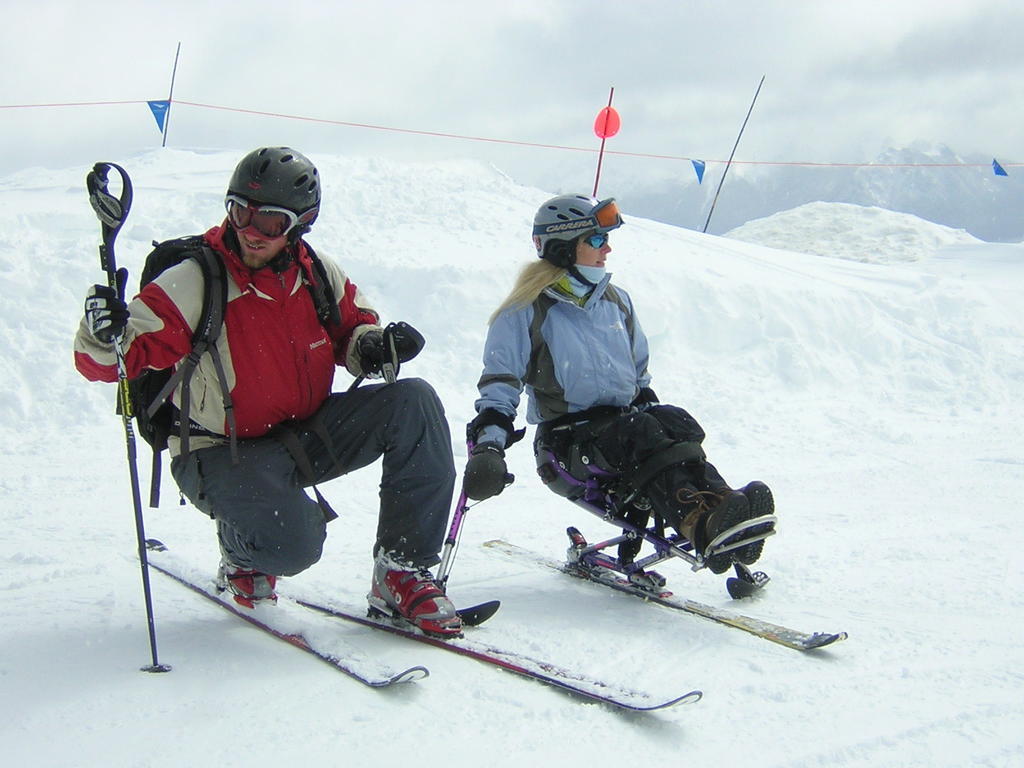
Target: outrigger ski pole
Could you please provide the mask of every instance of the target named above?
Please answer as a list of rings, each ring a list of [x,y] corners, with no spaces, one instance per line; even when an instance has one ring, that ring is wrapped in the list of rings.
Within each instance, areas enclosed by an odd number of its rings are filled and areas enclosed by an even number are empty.
[[[443,546],[441,562],[439,566],[437,582],[443,592],[447,593],[447,585],[454,563],[454,558],[459,546],[465,514],[470,507],[464,486],[461,491],[454,510],[451,523]],[[495,600],[487,602],[473,608],[458,611],[465,625],[472,626],[481,623],[494,614],[500,606],[500,601]],[[514,480],[514,476],[506,473],[505,480],[505,486],[510,485]],[[471,439],[467,439],[467,454],[471,454],[474,445]]]
[[[461,530],[464,516],[469,507],[467,503],[468,498],[463,488],[459,496],[448,533],[444,543],[441,565],[439,565],[437,583],[443,592],[447,593],[447,584],[454,562],[454,558],[461,536]],[[500,601],[494,600],[457,611],[465,626],[475,626],[481,624],[496,613],[500,606]]]
[[[114,251],[116,237],[128,214],[132,201],[132,185],[127,172],[117,164],[100,162],[95,164],[86,181],[90,202],[101,223],[102,242],[99,246],[101,267],[106,273],[108,286],[116,291],[119,298],[124,300],[126,271],[118,274]],[[114,340],[118,377],[118,404],[125,432],[137,536],[137,540],[152,657],[152,664],[141,668],[145,672],[169,672],[170,666],[159,663],[149,573],[138,471],[136,445],[122,334]],[[108,190],[108,173],[112,167],[121,177],[121,195],[115,198]]]

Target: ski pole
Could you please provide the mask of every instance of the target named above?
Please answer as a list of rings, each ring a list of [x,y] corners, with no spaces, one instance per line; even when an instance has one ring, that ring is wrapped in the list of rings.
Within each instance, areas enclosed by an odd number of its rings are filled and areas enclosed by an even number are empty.
[[[90,202],[101,223],[102,242],[99,246],[101,267],[107,275],[108,286],[114,289],[120,299],[124,300],[124,282],[118,278],[114,249],[116,237],[126,218],[132,204],[132,185],[127,172],[117,164],[100,162],[95,164],[86,181]],[[122,332],[114,341],[118,378],[118,402],[126,437],[128,461],[136,526],[138,554],[140,563],[152,659],[152,664],[141,669],[148,672],[168,672],[172,667],[159,663],[147,556],[134,431]],[[108,173],[112,167],[121,177],[121,195],[115,198],[108,190]]]
[[[410,360],[419,354],[425,343],[424,337],[414,328],[404,321],[390,323],[383,330],[383,339],[385,359],[381,363],[380,373],[386,384],[393,384],[397,379],[401,364]],[[360,375],[353,382],[347,391],[354,391],[365,379],[366,375]]]
[[[468,509],[466,492],[463,487],[453,514],[452,521],[444,545],[441,563],[438,570],[438,584],[443,592],[447,592],[447,583],[453,564],[455,552],[461,536],[461,529],[465,513]]]
[[[444,544],[441,563],[438,570],[438,584],[443,592],[447,592],[447,583],[461,536],[461,530],[465,515],[469,508],[467,495],[464,484],[454,511],[451,524]],[[505,487],[514,482],[515,477],[510,473],[505,474]],[[475,444],[472,440],[467,440],[467,455],[471,455]]]

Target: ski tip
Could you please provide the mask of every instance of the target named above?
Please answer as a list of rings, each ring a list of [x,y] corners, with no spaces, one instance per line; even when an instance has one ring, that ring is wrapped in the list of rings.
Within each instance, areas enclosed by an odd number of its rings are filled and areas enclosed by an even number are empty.
[[[703,697],[703,692],[699,690],[694,690],[685,694],[661,703],[650,705],[633,705],[615,702],[619,706],[641,712],[655,711],[665,709],[679,705],[691,704],[699,702]]]
[[[467,608],[458,610],[458,614],[466,626],[477,626],[488,620],[497,612],[500,607],[500,601],[494,600]]]
[[[153,538],[146,538],[145,543],[146,549],[152,551],[166,551],[167,547],[160,540]]]
[[[848,638],[848,633],[844,631],[836,633],[815,633],[809,637],[803,646],[803,650],[812,650],[825,647]]]
[[[673,700],[664,706],[671,706],[695,703],[699,702],[703,697],[703,692],[700,690],[693,690]]]
[[[384,685],[415,682],[427,678],[430,674],[428,668],[421,666],[416,666],[405,670],[395,675],[387,680]]]

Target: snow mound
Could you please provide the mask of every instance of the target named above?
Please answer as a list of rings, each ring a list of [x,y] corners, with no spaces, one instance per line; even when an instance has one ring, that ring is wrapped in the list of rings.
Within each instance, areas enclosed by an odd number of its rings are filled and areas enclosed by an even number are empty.
[[[763,218],[750,221],[726,233],[727,237],[763,246],[861,262],[881,264],[918,261],[929,257],[944,246],[975,245],[981,241],[964,231],[929,222],[916,216],[875,207],[868,207],[844,203],[813,202]]]

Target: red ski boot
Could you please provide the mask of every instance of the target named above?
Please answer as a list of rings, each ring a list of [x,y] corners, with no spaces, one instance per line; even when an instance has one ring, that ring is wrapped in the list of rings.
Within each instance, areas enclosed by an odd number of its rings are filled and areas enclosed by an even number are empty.
[[[276,604],[277,596],[275,591],[276,585],[276,576],[262,573],[251,569],[240,568],[223,558],[219,568],[216,582],[218,589],[230,591],[235,602],[245,607],[252,609],[258,604]]]
[[[442,637],[453,637],[461,635],[462,622],[453,604],[438,586],[430,572],[424,568],[418,569],[398,563],[387,557],[378,557],[374,565],[371,591],[367,598],[372,608],[388,616],[397,616],[411,623],[427,634]]]

